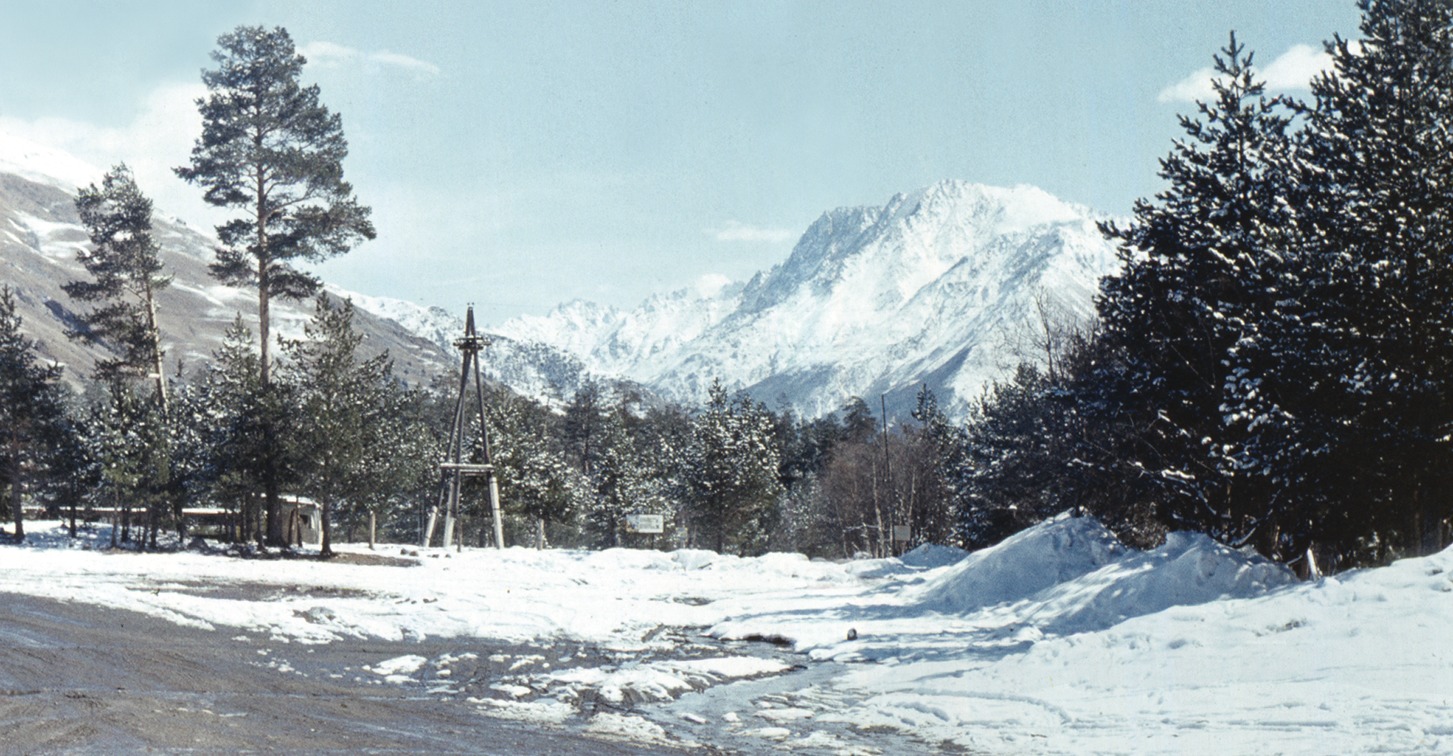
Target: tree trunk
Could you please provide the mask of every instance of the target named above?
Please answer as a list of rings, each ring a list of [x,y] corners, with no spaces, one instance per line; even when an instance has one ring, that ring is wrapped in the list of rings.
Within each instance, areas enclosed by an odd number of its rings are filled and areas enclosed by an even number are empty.
[[[120,499],[119,495],[113,489],[113,495],[112,499],[113,503],[111,520],[112,524],[110,542],[111,549],[117,548],[118,544],[118,534],[120,523],[121,512]]]
[[[258,547],[264,546],[265,541],[262,518],[262,509],[261,504],[254,495],[249,495],[249,500],[251,503],[251,515],[249,521],[249,525],[252,538]]]
[[[321,554],[325,556],[331,556],[333,553],[331,546],[331,502],[326,498],[321,505]]]
[[[151,343],[154,359],[152,365],[159,404],[164,420],[169,418],[170,405],[166,385],[164,369],[164,360],[160,342],[160,335],[157,320],[157,311],[154,294],[149,282],[145,291],[145,296],[147,312],[147,321],[146,325]]]
[[[270,361],[270,280],[268,263],[264,182],[259,166],[256,189],[256,213],[259,340],[259,374],[262,391],[268,399],[272,399]],[[264,430],[264,441],[266,449],[266,463],[264,471],[264,486],[266,498],[266,545],[273,546],[284,546],[277,458],[278,441],[274,425],[275,419],[270,406]]]
[[[14,543],[21,543],[24,539],[23,516],[21,499],[22,477],[22,468],[19,451],[18,432],[12,428],[10,503],[15,524]]]

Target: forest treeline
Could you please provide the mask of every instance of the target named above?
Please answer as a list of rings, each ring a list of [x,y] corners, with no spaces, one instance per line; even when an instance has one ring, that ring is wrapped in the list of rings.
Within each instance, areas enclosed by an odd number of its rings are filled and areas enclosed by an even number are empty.
[[[629,387],[588,382],[564,407],[547,407],[495,385],[485,400],[510,540],[588,546],[691,546],[746,553],[783,549],[824,556],[881,555],[928,542],[979,548],[1062,510],[1094,515],[1131,543],[1151,545],[1171,530],[1194,530],[1305,568],[1340,569],[1447,546],[1453,507],[1453,4],[1446,0],[1361,0],[1360,39],[1327,42],[1332,67],[1315,77],[1306,98],[1268,93],[1249,52],[1234,36],[1215,57],[1213,95],[1180,120],[1182,133],[1159,164],[1165,188],[1101,230],[1120,248],[1120,270],[1102,281],[1092,322],[1043,322],[1038,355],[986,389],[964,420],[946,417],[926,388],[912,417],[887,424],[860,398],[825,418],[797,418],[715,384],[699,408],[665,404]],[[239,320],[203,370],[164,377],[151,292],[170,281],[154,262],[148,205],[122,166],[77,199],[94,248],[81,259],[95,279],[72,283],[71,296],[98,304],[78,334],[109,349],[85,397],[63,396],[53,369],[36,365],[7,292],[0,296],[0,384],[4,429],[0,477],[18,534],[22,502],[59,513],[118,503],[135,507],[144,544],[187,506],[210,503],[238,513],[237,538],[280,545],[282,493],[307,495],[352,539],[371,517],[392,539],[414,540],[440,493],[439,467],[452,416],[451,385],[406,387],[392,376],[386,357],[362,359],[350,304],[319,297],[305,336],[269,353],[268,299],[313,298],[319,283],[290,264],[342,254],[374,231],[342,178],[342,126],[297,79],[302,64],[284,30],[244,27],[220,40],[202,109],[205,131],[180,175],[204,187],[207,200],[238,215],[222,228],[214,275],[259,294],[259,334]],[[627,532],[629,514],[663,514],[667,531],[657,537]],[[466,509],[465,537],[489,538],[482,512]],[[481,492],[465,488],[466,507],[480,507]]]

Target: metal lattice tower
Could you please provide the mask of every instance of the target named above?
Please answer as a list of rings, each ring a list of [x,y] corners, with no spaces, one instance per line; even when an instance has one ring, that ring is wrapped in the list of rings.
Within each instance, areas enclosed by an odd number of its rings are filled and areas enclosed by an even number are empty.
[[[487,481],[488,500],[493,521],[494,545],[503,548],[503,534],[497,481],[493,464],[485,416],[479,352],[490,344],[489,340],[476,332],[472,303],[467,310],[464,336],[453,343],[462,356],[459,388],[447,456],[440,464],[441,476],[440,504],[431,511],[423,540],[423,546],[430,546],[439,510],[443,508],[445,516],[442,545],[446,549],[452,546],[455,526],[460,516],[460,495],[464,476],[484,476]],[[471,373],[474,379],[483,463],[467,463],[463,461],[466,422],[465,405]]]

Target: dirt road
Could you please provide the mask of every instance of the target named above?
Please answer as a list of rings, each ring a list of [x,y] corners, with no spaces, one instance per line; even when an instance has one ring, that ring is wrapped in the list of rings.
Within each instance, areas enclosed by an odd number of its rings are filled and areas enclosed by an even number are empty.
[[[532,754],[637,754],[654,749],[589,739],[566,732],[536,730],[527,725],[488,719],[465,703],[423,696],[405,687],[366,684],[340,672],[396,655],[429,652],[418,644],[354,641],[272,650],[266,654],[230,638],[236,633],[198,631],[134,613],[0,593],[0,752],[191,750],[254,750]]]

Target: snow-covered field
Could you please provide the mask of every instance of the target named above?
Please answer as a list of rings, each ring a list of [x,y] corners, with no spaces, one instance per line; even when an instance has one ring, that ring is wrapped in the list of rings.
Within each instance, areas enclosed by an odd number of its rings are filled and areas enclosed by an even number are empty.
[[[561,648],[587,645],[599,652],[591,663],[521,657],[475,701],[484,715],[579,725],[584,698],[609,703],[586,722],[583,730],[610,737],[689,745],[724,733],[768,747],[844,752],[882,751],[881,733],[905,733],[925,750],[953,746],[988,752],[1453,752],[1453,551],[1301,584],[1276,565],[1189,534],[1175,534],[1159,550],[1128,550],[1093,520],[1061,516],[979,553],[925,546],[898,559],[821,562],[783,553],[744,559],[705,552],[477,550],[457,552],[394,545],[371,553],[396,557],[396,564],[245,559],[192,552],[150,555],[98,550],[99,539],[70,543],[57,523],[31,523],[28,546],[0,548],[0,590],[138,611],[216,631],[232,643],[309,644],[353,636],[399,640],[475,637]],[[423,684],[436,696],[467,693],[451,675],[459,657],[406,655],[380,659],[368,668],[381,684]],[[349,555],[369,555],[365,546],[344,546]]]

